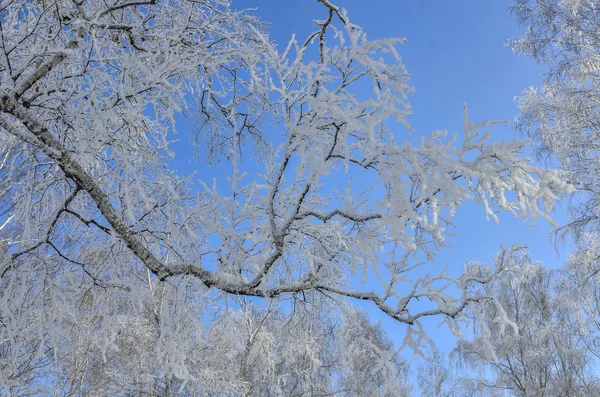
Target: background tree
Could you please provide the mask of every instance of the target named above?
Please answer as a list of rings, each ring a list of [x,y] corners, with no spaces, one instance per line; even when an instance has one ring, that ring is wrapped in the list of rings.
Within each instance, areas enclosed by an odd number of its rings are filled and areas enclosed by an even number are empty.
[[[514,50],[521,54],[529,55],[546,68],[543,84],[539,89],[530,88],[521,94],[519,101],[522,114],[517,120],[517,125],[535,141],[542,156],[556,161],[570,173],[571,180],[578,190],[569,203],[571,222],[557,230],[559,234],[574,233],[577,243],[576,250],[570,257],[566,268],[560,272],[559,282],[553,282],[559,291],[553,292],[555,305],[561,305],[568,309],[560,309],[566,317],[553,320],[552,328],[566,320],[576,325],[564,339],[575,345],[580,357],[584,350],[586,357],[596,357],[598,350],[597,296],[599,203],[598,152],[600,89],[600,56],[598,32],[600,28],[597,5],[594,1],[566,1],[544,0],[537,1],[519,0],[512,7],[519,22],[525,27],[523,35],[512,43]],[[561,351],[569,352],[569,346],[557,346],[557,362],[563,359]],[[587,378],[580,376],[580,383],[585,379],[590,382],[589,387],[597,387],[597,381],[588,374]],[[598,394],[598,390],[590,389],[588,395]],[[557,329],[552,331],[562,335]],[[564,385],[570,383],[565,378]]]
[[[578,194],[572,201],[569,208],[572,216],[571,223],[558,230],[565,232],[576,232],[578,237],[584,238],[585,234],[598,229],[600,187],[598,170],[600,119],[600,39],[597,33],[600,29],[600,20],[596,3],[592,1],[582,1],[542,0],[538,1],[520,0],[513,5],[513,10],[518,20],[525,28],[524,34],[512,43],[514,50],[518,53],[532,56],[534,60],[546,67],[544,82],[539,89],[530,88],[520,95],[519,104],[522,113],[516,124],[534,139],[541,153],[555,158],[570,173],[572,181],[577,188]]]
[[[1,218],[8,243],[0,267],[0,306],[2,310],[0,382],[9,391],[22,384],[16,377],[65,358],[71,367],[56,383],[83,385],[88,366],[102,365],[85,360],[88,341],[78,322],[91,306],[100,315],[88,318],[103,358],[118,341],[131,348],[130,356],[149,362],[128,328],[159,341],[151,352],[163,369],[164,390],[175,380],[182,385],[195,380],[187,353],[196,341],[195,323],[180,325],[181,306],[200,299],[208,306],[230,295],[275,299],[317,292],[332,299],[353,298],[369,301],[392,318],[409,326],[405,344],[417,351],[426,337],[420,318],[442,314],[450,324],[469,303],[488,300],[477,286],[488,283],[496,273],[474,268],[458,280],[444,273],[415,277],[415,269],[444,245],[453,212],[467,199],[476,199],[493,219],[498,208],[535,220],[545,215],[556,199],[555,191],[566,188],[555,172],[542,171],[520,155],[524,142],[491,142],[485,128],[491,123],[473,124],[465,117],[463,134],[432,133],[419,147],[398,139],[391,126],[408,123],[408,76],[396,50],[402,39],[368,40],[360,27],[351,23],[345,12],[326,0],[322,0],[325,19],[316,21],[317,30],[303,41],[292,40],[281,52],[270,41],[264,24],[245,13],[232,10],[227,1],[43,1],[13,0],[0,5],[0,142]],[[208,146],[208,159],[222,161],[229,177],[211,182],[200,168],[198,185],[174,172],[169,142],[178,133],[187,135],[198,147]],[[378,287],[373,289],[358,280],[372,274]],[[164,297],[150,286],[159,282],[166,282]],[[192,117],[199,127],[187,129],[184,116]],[[352,185],[359,176],[373,185]],[[84,339],[69,347],[74,332]],[[430,302],[425,310],[413,303],[417,300]],[[370,374],[365,384],[379,384]],[[154,326],[149,312],[161,319]]]
[[[342,312],[321,294],[319,302],[295,302],[296,307],[290,312],[281,310],[281,302],[271,301],[268,307],[257,306],[240,297],[238,309],[199,310],[198,303],[188,301],[167,285],[155,286],[159,299],[153,301],[159,305],[147,305],[143,315],[121,306],[118,330],[107,349],[101,333],[101,313],[95,306],[96,301],[90,297],[76,324],[72,325],[70,338],[55,348],[58,358],[31,374],[40,376],[38,380],[21,376],[16,378],[22,387],[13,391],[14,395],[60,393],[67,396],[143,395],[162,396],[279,396],[283,395],[392,396],[408,395],[407,376],[408,365],[403,361],[379,324],[369,324],[364,312],[348,307]],[[114,306],[119,305],[118,297],[105,297]],[[172,359],[185,356],[185,367]],[[178,374],[182,370],[190,370],[186,375]],[[176,325],[164,323],[177,319]],[[171,313],[167,318],[162,311]]]
[[[458,390],[456,380],[453,376],[451,367],[445,354],[437,349],[433,349],[418,370],[417,380],[420,392],[423,397],[450,397],[460,395]]]
[[[475,316],[475,339],[459,341],[455,353],[459,360],[476,368],[481,368],[483,376],[477,381],[482,388],[490,390],[506,390],[515,396],[587,396],[597,394],[599,385],[593,374],[594,362],[587,341],[596,337],[584,331],[579,315],[581,308],[577,307],[580,301],[575,299],[572,291],[577,290],[572,283],[567,282],[562,272],[545,268],[541,263],[533,261],[524,253],[516,261],[511,268],[493,283],[487,285],[488,291],[504,309],[509,321],[513,323],[508,329],[502,329],[497,320],[498,315],[496,307],[492,307],[481,316]],[[487,368],[493,370],[493,377],[485,376]]]

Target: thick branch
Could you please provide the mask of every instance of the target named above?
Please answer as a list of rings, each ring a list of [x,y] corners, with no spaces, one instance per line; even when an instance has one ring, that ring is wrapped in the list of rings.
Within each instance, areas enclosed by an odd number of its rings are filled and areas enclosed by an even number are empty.
[[[135,236],[133,232],[120,217],[104,192],[93,179],[72,157],[58,140],[54,138],[47,128],[37,121],[35,116],[26,108],[3,92],[0,99],[0,110],[12,115],[21,121],[27,128],[43,145],[38,148],[55,161],[68,178],[72,179],[81,189],[86,191],[95,203],[112,228],[123,240],[131,251],[152,271],[162,280],[173,275]]]
[[[49,60],[41,66],[28,78],[15,89],[14,96],[17,100],[34,85],[43,78],[53,69],[63,61],[67,56],[69,51],[75,49],[85,34],[81,28],[77,33],[75,38],[62,50],[56,54]]]
[[[296,219],[302,219],[308,217],[314,217],[324,222],[326,222],[336,216],[339,216],[358,223],[367,222],[373,220],[382,218],[381,214],[375,214],[363,215],[351,213],[338,209],[334,210],[329,212],[322,212],[315,210],[311,210],[300,212],[296,215]]]

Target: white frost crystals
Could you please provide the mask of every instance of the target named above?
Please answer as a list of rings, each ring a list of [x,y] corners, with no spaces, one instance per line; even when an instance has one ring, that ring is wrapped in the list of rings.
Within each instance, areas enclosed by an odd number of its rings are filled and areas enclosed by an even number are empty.
[[[499,208],[533,220],[548,213],[558,193],[567,189],[556,172],[541,170],[520,155],[524,142],[492,142],[484,130],[489,124],[473,125],[465,117],[464,134],[434,133],[419,146],[397,141],[396,122],[406,124],[408,77],[396,49],[403,39],[368,40],[360,27],[352,24],[344,11],[323,0],[326,19],[318,22],[318,30],[304,42],[292,40],[282,53],[270,42],[264,25],[248,14],[231,10],[227,1],[36,1],[14,0],[1,5],[0,92],[0,223],[11,219],[0,232],[4,255],[0,264],[0,381],[10,390],[25,378],[35,378],[47,364],[60,360],[81,316],[92,316],[87,335],[106,352],[111,350],[125,320],[142,325],[148,315],[157,320],[166,376],[191,381],[198,378],[182,352],[168,346],[194,346],[203,336],[177,324],[191,314],[165,308],[186,304],[199,313],[228,295],[299,299],[307,291],[336,299],[342,296],[370,301],[391,317],[412,327],[407,343],[417,349],[425,335],[420,318],[440,314],[452,321],[470,302],[487,299],[477,287],[493,278],[494,272],[480,272],[455,280],[444,275],[412,278],[418,255],[424,254],[429,262],[444,243],[452,214],[467,198],[483,203],[489,217]],[[226,193],[204,177],[202,167],[198,169],[199,189],[170,169],[171,155],[167,143],[175,132],[211,148],[208,154],[229,165],[229,186]],[[374,291],[355,289],[352,275],[372,273],[381,287]],[[260,173],[246,176],[241,154],[259,150]],[[359,172],[374,185],[358,194],[349,185]],[[350,192],[337,198],[324,180],[334,175],[340,183],[336,190]],[[188,131],[181,127],[184,115],[194,118],[199,129]],[[415,299],[431,301],[430,309],[414,312]],[[443,284],[454,284],[459,295],[454,297]]]

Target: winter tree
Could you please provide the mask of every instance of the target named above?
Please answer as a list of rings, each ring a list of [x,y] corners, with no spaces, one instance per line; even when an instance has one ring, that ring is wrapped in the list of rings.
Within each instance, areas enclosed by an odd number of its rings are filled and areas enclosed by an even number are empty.
[[[432,350],[424,362],[418,369],[417,381],[421,395],[424,397],[448,397],[457,396],[456,384],[451,372],[451,368],[443,352],[437,349]]]
[[[573,283],[572,276],[564,272],[545,268],[541,263],[532,261],[526,253],[513,257],[512,264],[499,278],[486,286],[490,295],[502,306],[511,325],[505,330],[498,323],[497,306],[491,306],[488,310],[474,314],[475,339],[461,340],[457,346],[455,354],[458,359],[472,368],[481,370],[482,377],[476,381],[484,391],[504,390],[515,396],[588,396],[598,394],[600,384],[594,374],[594,362],[590,342],[596,339],[597,335],[588,333],[582,321],[580,301],[574,299],[575,295],[584,296]]]
[[[459,279],[449,278],[445,271],[414,277],[415,268],[433,261],[436,250],[444,245],[454,212],[466,200],[475,199],[491,219],[501,209],[532,220],[546,216],[563,185],[556,172],[542,171],[521,155],[524,141],[492,141],[486,128],[492,123],[472,124],[465,113],[463,133],[434,132],[417,146],[402,139],[410,112],[408,76],[398,53],[402,39],[370,40],[343,10],[327,0],[321,0],[323,13],[314,33],[279,49],[269,39],[266,25],[245,12],[233,10],[226,0],[201,1],[187,0],[10,0],[0,4],[0,219],[2,238],[0,265],[0,385],[15,395],[27,381],[50,385],[47,380],[82,386],[89,367],[104,367],[114,352],[138,358],[138,371],[160,377],[163,390],[199,380],[189,356],[202,331],[193,314],[233,298],[293,299],[314,293],[335,301],[351,298],[367,301],[408,328],[404,344],[418,350],[426,336],[420,319],[439,314],[450,324],[470,303],[489,300],[480,287],[492,280],[496,272],[472,267]],[[229,177],[211,181],[204,163],[193,176],[178,175],[170,142],[178,137],[191,140],[201,158],[221,163]],[[61,377],[47,373],[60,360],[70,368]],[[370,374],[360,385],[350,382],[348,388],[383,384]],[[88,338],[101,355],[87,361]],[[139,342],[149,335],[161,343],[152,347]],[[414,307],[415,300],[430,302],[428,307]],[[160,370],[150,371],[153,362],[160,362]]]
[[[581,331],[586,350],[590,356],[590,361],[596,361],[600,356],[600,291],[598,287],[600,280],[597,267],[590,268],[590,265],[597,265],[598,245],[596,238],[589,245],[577,247],[575,251],[570,254],[565,267],[562,271],[563,275],[561,292],[565,300],[577,317],[577,322]]]
[[[433,348],[417,369],[416,386],[418,391],[414,396],[431,397],[498,397],[504,396],[500,390],[487,387],[478,378],[473,376],[478,373],[471,368],[466,371],[459,359],[452,350],[449,354],[437,348]]]
[[[579,196],[574,198],[571,208],[572,222],[561,230],[565,232],[574,231],[579,237],[598,229],[600,188],[598,166],[599,150],[598,139],[600,119],[600,39],[597,34],[600,29],[600,16],[597,2],[572,0],[519,0],[513,6],[514,13],[525,28],[525,33],[511,44],[517,53],[529,55],[547,68],[543,85],[537,89],[531,88],[523,92],[518,101],[522,112],[517,124],[535,140],[542,154],[550,155],[558,160],[563,167],[570,172],[572,181],[577,188]]]
[[[551,299],[555,308],[559,300],[570,316],[559,321],[573,322],[578,334],[577,355],[598,356],[598,336],[597,319],[599,254],[598,245],[598,232],[600,180],[598,176],[598,143],[600,99],[600,40],[597,33],[600,29],[598,3],[593,1],[519,0],[512,7],[518,20],[525,28],[524,34],[512,43],[514,50],[521,54],[530,55],[536,61],[546,67],[543,84],[539,89],[530,88],[521,94],[519,102],[522,113],[516,124],[535,140],[541,155],[558,161],[561,166],[567,170],[577,191],[569,204],[571,215],[570,223],[559,229],[560,234],[574,233],[578,245],[561,274],[562,290]],[[571,335],[563,337],[565,342],[574,343],[575,333],[571,328]],[[598,394],[597,388],[582,392],[586,395]],[[569,328],[570,325],[553,324],[548,326]],[[561,351],[569,351],[568,346],[563,346]],[[597,381],[589,387],[598,387]],[[556,367],[563,361],[556,361]],[[564,387],[570,383],[565,380]],[[586,379],[580,375],[580,381]]]
[[[185,300],[174,305],[174,289],[166,285],[159,298],[161,305],[147,310],[142,314],[122,313],[118,318],[121,327],[110,348],[103,351],[102,338],[98,338],[98,319],[88,313],[100,314],[90,305],[71,335],[72,339],[61,346],[61,357],[46,370],[43,382],[26,381],[21,394],[50,394],[58,392],[62,395],[111,396],[131,395],[238,396],[326,395],[347,396],[408,396],[407,373],[408,364],[403,361],[379,324],[369,324],[364,313],[350,307],[338,310],[321,294],[313,296],[319,301],[296,301],[296,307],[289,313],[280,308],[282,301],[273,300],[266,308],[256,305],[247,299],[239,298],[239,309],[200,310],[197,304]],[[190,372],[186,381],[170,375],[166,370],[171,364],[167,352],[169,340],[165,339],[165,329],[178,331],[164,321],[177,319],[187,338],[178,337],[184,342],[176,348],[185,353],[185,361]],[[176,316],[162,314],[167,307],[178,312]],[[198,319],[207,316],[213,318],[210,323]]]

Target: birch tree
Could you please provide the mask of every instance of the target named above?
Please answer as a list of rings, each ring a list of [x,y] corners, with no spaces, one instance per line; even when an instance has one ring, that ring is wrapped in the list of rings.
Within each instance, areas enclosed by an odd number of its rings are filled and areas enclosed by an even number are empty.
[[[482,215],[497,220],[498,209],[529,219],[546,218],[564,184],[556,172],[541,170],[521,155],[524,141],[492,141],[488,122],[473,124],[465,113],[462,133],[433,132],[416,146],[404,139],[410,113],[408,76],[398,52],[403,38],[369,40],[361,27],[353,24],[345,11],[327,0],[321,0],[323,16],[307,38],[293,38],[281,50],[270,41],[266,25],[245,12],[233,10],[227,1],[157,0],[142,1],[40,0],[8,0],[0,5],[0,220],[6,244],[0,265],[0,307],[1,379],[4,388],[18,390],[16,377],[37,373],[56,353],[91,300],[102,314],[95,332],[107,352],[125,326],[120,319],[125,311],[135,322],[157,297],[148,286],[158,282],[170,284],[179,295],[213,304],[229,295],[275,299],[316,292],[334,300],[349,298],[367,301],[408,328],[405,345],[417,350],[427,338],[420,319],[439,315],[451,325],[467,305],[489,299],[478,286],[488,283],[497,272],[472,269],[457,280],[443,272],[414,277],[416,267],[432,262],[451,229],[451,217],[465,200],[475,200],[482,205]],[[194,143],[201,158],[222,164],[229,177],[212,182],[206,175],[209,165],[200,165],[195,176],[178,175],[170,143],[176,136]],[[169,364],[167,378],[192,381],[186,357],[173,347],[165,350]],[[164,311],[166,328],[159,330],[168,347],[190,342],[169,311]],[[113,306],[107,295],[118,295],[119,307]],[[416,300],[430,302],[426,309],[413,304]]]

